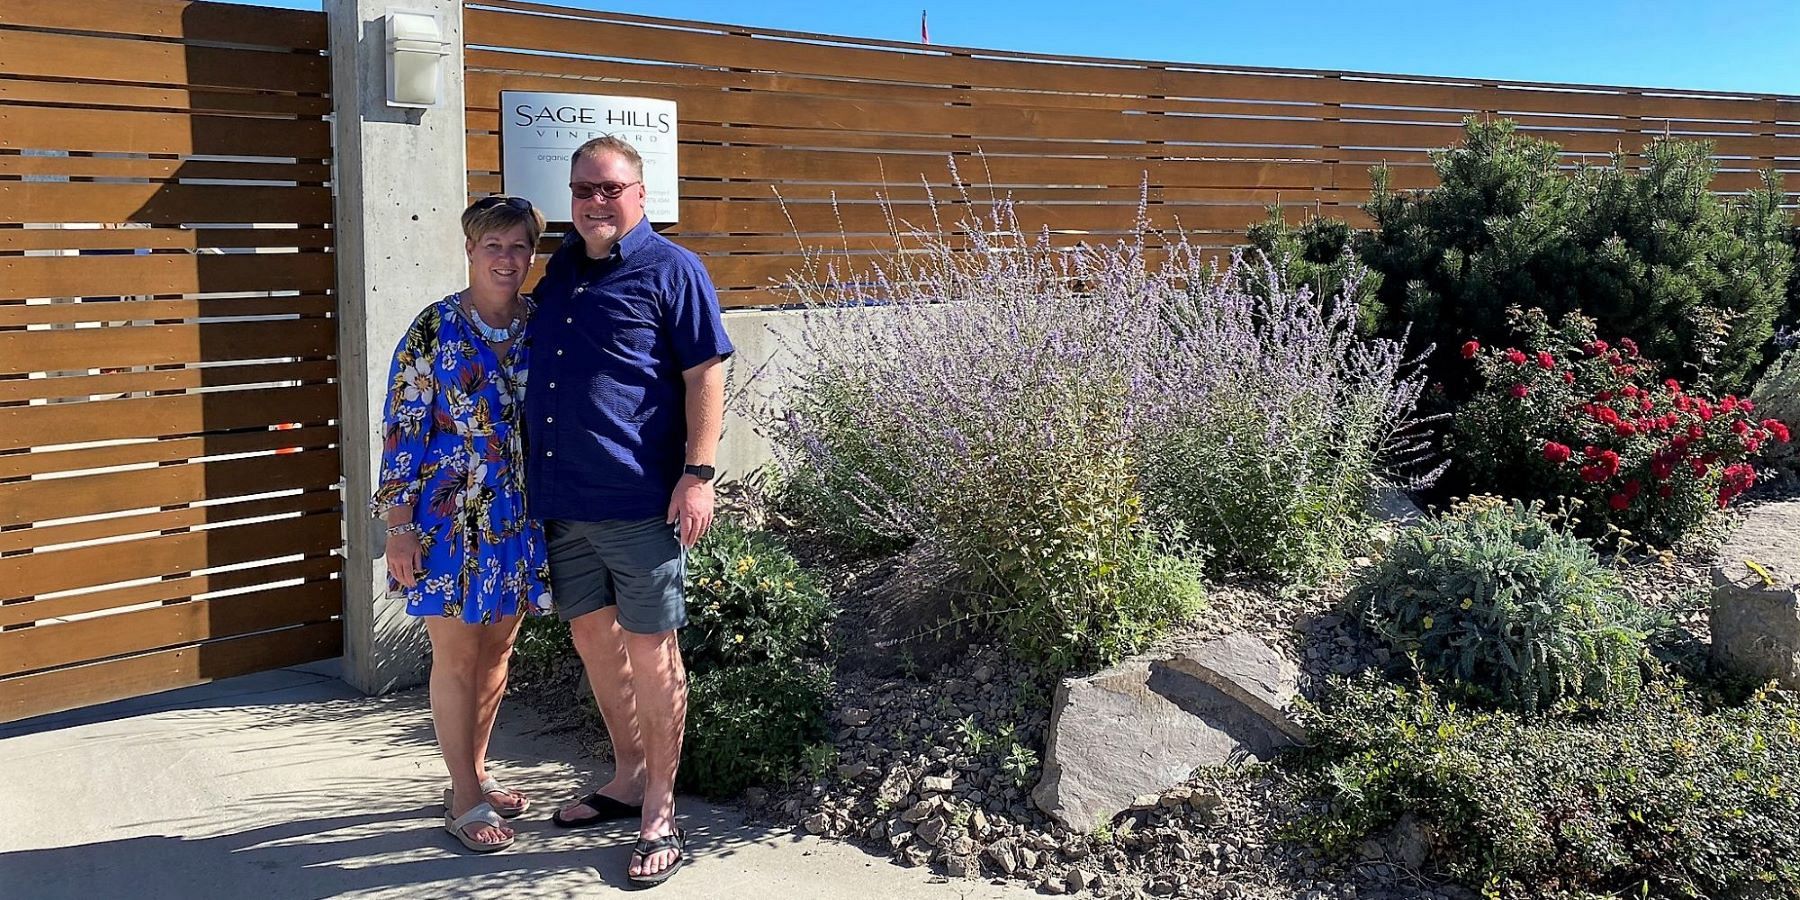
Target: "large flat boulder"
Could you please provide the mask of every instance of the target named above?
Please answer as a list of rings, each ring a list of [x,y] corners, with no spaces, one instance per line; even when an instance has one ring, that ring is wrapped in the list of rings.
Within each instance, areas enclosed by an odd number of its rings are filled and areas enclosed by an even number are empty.
[[[1713,659],[1728,670],[1759,680],[1775,679],[1789,689],[1800,689],[1800,499],[1752,507],[1743,523],[1719,553],[1712,569],[1713,590],[1710,607]]]
[[[1137,656],[1088,677],[1064,680],[1058,688],[1051,717],[1043,777],[1031,796],[1037,807],[1070,828],[1089,833],[1132,805],[1140,795],[1154,794],[1188,778],[1194,769],[1249,757],[1266,759],[1303,738],[1303,732],[1284,714],[1296,695],[1297,669],[1276,651],[1247,635],[1237,634],[1163,654]]]

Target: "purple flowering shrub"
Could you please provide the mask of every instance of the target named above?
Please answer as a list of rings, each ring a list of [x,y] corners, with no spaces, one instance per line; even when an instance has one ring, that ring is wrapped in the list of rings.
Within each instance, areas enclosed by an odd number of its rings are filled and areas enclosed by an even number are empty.
[[[1003,200],[984,218],[963,223],[957,232],[896,229],[897,252],[817,259],[787,284],[807,306],[806,323],[791,349],[798,362],[779,414],[766,419],[791,500],[820,527],[871,546],[926,542],[975,586],[971,616],[998,630],[1019,652],[1057,669],[1097,664],[1131,653],[1200,604],[1202,567],[1211,552],[1224,564],[1258,569],[1317,568],[1301,558],[1346,535],[1396,427],[1411,410],[1419,379],[1401,375],[1397,345],[1356,341],[1351,317],[1278,289],[1265,301],[1244,289],[1240,266],[1220,274],[1184,241],[1153,259],[1141,239],[1100,248],[1054,249],[1046,235],[1026,235]]]

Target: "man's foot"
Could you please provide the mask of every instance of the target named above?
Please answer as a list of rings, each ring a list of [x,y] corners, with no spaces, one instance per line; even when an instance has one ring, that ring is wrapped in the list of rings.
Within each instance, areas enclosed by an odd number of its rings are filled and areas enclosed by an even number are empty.
[[[641,833],[633,851],[628,870],[628,877],[635,883],[646,885],[658,884],[673,876],[688,861],[685,849],[685,831],[675,827],[670,833],[648,837]]]
[[[610,793],[617,788],[616,781],[563,807],[551,818],[555,826],[567,828],[584,827],[601,823],[639,817],[642,815],[641,799],[627,800]]]

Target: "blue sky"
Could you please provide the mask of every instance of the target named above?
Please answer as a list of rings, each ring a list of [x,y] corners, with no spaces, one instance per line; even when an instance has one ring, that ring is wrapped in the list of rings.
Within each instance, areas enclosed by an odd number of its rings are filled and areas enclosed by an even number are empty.
[[[765,0],[755,3],[708,0],[563,0],[558,4],[648,15],[898,40],[918,40],[920,8],[928,9],[932,43],[1049,53],[1206,63],[1792,94],[1800,94],[1800,0],[1555,0],[1441,0],[1437,2],[1289,0],[1115,0],[1079,3],[1062,0],[994,0],[935,5],[924,0],[858,0],[830,3]],[[258,5],[319,9],[319,0],[258,0]]]

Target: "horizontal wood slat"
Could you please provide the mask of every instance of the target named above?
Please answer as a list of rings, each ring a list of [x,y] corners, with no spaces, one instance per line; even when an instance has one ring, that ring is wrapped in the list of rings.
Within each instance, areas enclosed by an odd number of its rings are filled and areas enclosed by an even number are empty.
[[[258,45],[319,51],[327,48],[326,17],[318,12],[184,0],[83,0],[78,4],[63,0],[10,0],[0,12],[0,25],[109,32],[124,35]]]
[[[133,184],[3,182],[0,186],[0,221],[42,223],[143,223],[161,225],[262,222],[322,225],[331,223],[332,201],[330,188],[314,186],[262,186],[165,183]]]
[[[0,722],[8,722],[124,698],[200,684],[237,675],[331,658],[342,653],[342,628],[337,622],[327,622],[87,665],[64,668],[0,681]]]
[[[0,251],[83,250],[196,250],[266,248],[318,250],[331,248],[335,237],[326,228],[149,227],[117,228],[0,228]]]
[[[151,536],[158,533],[262,517],[332,511],[338,507],[339,498],[334,486],[305,493],[163,510],[135,515],[117,516],[89,521],[38,526],[0,531],[0,553],[135,536]]]
[[[34,324],[90,322],[113,322],[251,316],[323,316],[335,311],[335,299],[326,295],[311,294],[277,297],[241,297],[159,300],[84,300],[76,302],[34,303],[0,303],[0,328]]]
[[[283,291],[322,292],[334,288],[335,258],[327,253],[303,252],[299,253],[143,254],[60,256],[0,257],[0,300],[63,297]]]
[[[330,179],[330,166],[321,163],[255,162],[190,159],[118,158],[60,154],[53,156],[0,155],[0,176],[31,175],[71,178],[128,178],[167,181],[182,179],[225,179],[320,184]]]
[[[332,425],[283,427],[155,441],[140,441],[64,450],[39,450],[35,452],[0,454],[0,480],[152,463],[169,464],[213,456],[326,447],[337,442],[339,435],[337,427]],[[6,545],[0,538],[0,548]]]
[[[328,356],[335,351],[336,323],[333,319],[299,318],[291,320],[197,324],[99,327],[0,332],[0,356],[6,371],[29,365],[31,370],[44,372],[143,365],[175,365],[194,362]]]
[[[333,579],[310,583],[212,599],[156,607],[69,622],[57,622],[0,633],[0,677],[87,661],[283,628],[301,623],[325,622],[342,612],[341,584]]]
[[[335,483],[339,474],[336,450],[309,450],[297,454],[255,456],[236,459],[168,465],[115,472],[0,483],[0,526],[189,503],[285,490],[325,488]]]
[[[0,148],[191,155],[213,155],[323,159],[330,157],[330,126],[321,120],[215,116],[127,110],[56,109],[0,103]]]
[[[76,80],[323,94],[329,92],[329,65],[323,55],[199,46],[107,36],[90,36],[22,31],[0,28],[0,74],[19,77],[72,79]]]
[[[92,401],[122,400],[129,393],[180,391],[191,389],[249,385],[272,386],[287,382],[323,381],[337,376],[336,360],[310,360],[298,362],[261,363],[118,372],[48,378],[0,379],[0,404],[28,400],[75,398]]]
[[[337,384],[311,384],[299,386],[0,408],[0,450],[64,443],[164,437],[268,426],[287,423],[324,424],[337,416]]]
[[[37,598],[0,604],[0,629],[49,619],[76,616],[147,603],[181,600],[206,593],[238,590],[297,579],[312,580],[327,578],[340,570],[341,560],[334,556],[317,556],[300,560],[162,580],[137,586],[46,598]]]
[[[340,544],[340,521],[338,515],[324,514],[191,531],[88,547],[0,557],[0,599],[23,597],[193,572],[197,570],[296,555],[324,554],[335,550]]]
[[[196,90],[48,81],[0,80],[0,102],[79,107],[101,107],[230,114],[244,113],[280,116],[321,116],[331,113],[330,99],[326,97]]]

